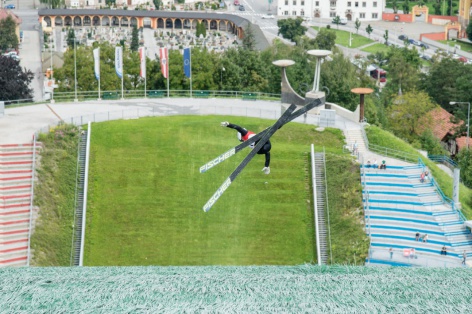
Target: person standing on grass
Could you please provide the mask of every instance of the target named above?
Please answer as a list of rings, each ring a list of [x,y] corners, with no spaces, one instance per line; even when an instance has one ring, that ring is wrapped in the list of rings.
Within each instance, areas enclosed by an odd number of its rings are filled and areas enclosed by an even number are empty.
[[[467,255],[465,250],[464,249],[462,256],[463,257],[462,264],[463,265],[465,266],[466,264]]]
[[[244,128],[240,126],[224,121],[226,122],[221,122],[221,126],[231,128],[239,132],[237,134],[239,141],[244,142],[256,135],[257,134]],[[271,144],[269,139],[256,154],[265,154],[265,164],[262,170],[267,176],[270,172],[270,156]],[[257,141],[249,146],[252,150],[259,141]]]

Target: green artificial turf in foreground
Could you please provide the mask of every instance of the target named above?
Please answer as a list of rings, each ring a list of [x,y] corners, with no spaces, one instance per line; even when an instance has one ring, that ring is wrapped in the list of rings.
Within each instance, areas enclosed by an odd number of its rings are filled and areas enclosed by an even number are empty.
[[[205,173],[198,173],[201,165],[238,144],[235,130],[219,127],[220,121],[229,120],[257,132],[272,124],[272,120],[232,117],[175,116],[162,118],[149,118],[93,124],[92,131],[91,171],[85,249],[85,265],[292,265],[315,261],[314,253],[313,208],[311,198],[311,180],[309,172],[309,145],[313,143],[320,148],[328,144],[327,150],[340,153],[343,143],[340,130],[316,131],[313,126],[290,123],[277,132],[272,139],[271,175],[266,176],[261,171],[264,165],[264,155],[257,155],[233,183],[208,213],[203,212],[202,207],[216,190],[248,153],[247,149]]]

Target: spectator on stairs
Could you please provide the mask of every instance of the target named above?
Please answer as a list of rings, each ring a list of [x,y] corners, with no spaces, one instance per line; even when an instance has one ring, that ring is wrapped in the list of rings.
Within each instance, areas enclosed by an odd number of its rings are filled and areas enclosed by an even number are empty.
[[[353,155],[357,156],[358,154],[358,145],[357,140],[356,140],[353,145],[352,149]]]
[[[447,249],[445,245],[444,245],[441,250],[441,255],[445,255],[446,257],[447,253]]]
[[[418,232],[416,232],[415,236],[415,240],[418,241],[420,240],[420,233]]]
[[[371,164],[370,160],[367,160],[366,168],[371,168]]]
[[[382,160],[382,162],[379,167],[379,169],[386,169],[386,161],[384,160]]]
[[[420,182],[423,183],[424,183],[425,179],[425,172],[422,172],[420,176]]]
[[[429,181],[430,180],[429,176],[429,172],[427,171],[425,171],[425,175],[424,179],[425,181]]]
[[[378,163],[376,159],[375,158],[372,164],[373,169],[374,168],[378,168]]]
[[[426,243],[427,243],[428,237],[428,236],[426,233],[423,237],[423,242]]]
[[[462,256],[463,257],[462,264],[463,265],[465,266],[466,264],[467,254],[465,250],[464,249]]]

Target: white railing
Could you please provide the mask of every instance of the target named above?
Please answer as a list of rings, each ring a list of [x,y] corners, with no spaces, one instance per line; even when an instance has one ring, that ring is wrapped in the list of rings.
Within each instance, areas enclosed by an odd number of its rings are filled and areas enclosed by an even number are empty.
[[[88,122],[87,137],[86,151],[85,162],[84,185],[83,190],[83,206],[82,225],[81,240],[80,255],[79,266],[83,266],[84,250],[85,235],[86,223],[86,215],[88,184],[89,161],[90,151],[91,126],[91,121]]]
[[[33,213],[34,191],[35,170],[36,150],[36,135],[33,135],[33,155],[32,168],[31,189],[30,205],[29,222],[28,238],[27,253],[27,262],[26,266],[30,266],[31,252],[31,247],[30,249],[32,231]]]
[[[314,213],[314,219],[315,233],[316,243],[317,257],[318,265],[322,265],[321,260],[321,255],[320,240],[319,229],[318,210],[317,197],[316,178],[315,157],[314,144],[311,144],[311,156],[312,178],[313,193]]]

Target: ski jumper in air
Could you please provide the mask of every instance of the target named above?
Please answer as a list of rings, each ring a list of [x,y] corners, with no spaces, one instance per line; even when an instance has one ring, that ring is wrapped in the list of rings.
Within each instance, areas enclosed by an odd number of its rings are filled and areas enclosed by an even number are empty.
[[[230,128],[235,129],[238,133],[238,137],[239,141],[243,142],[246,141],[252,137],[256,135],[257,134],[244,128],[240,126],[227,122],[221,122],[221,126]],[[256,154],[264,154],[265,156],[265,165],[263,169],[262,170],[265,174],[269,174],[270,172],[270,157],[271,143],[269,139]],[[251,149],[253,149],[258,142],[257,140],[256,142],[250,145]]]

